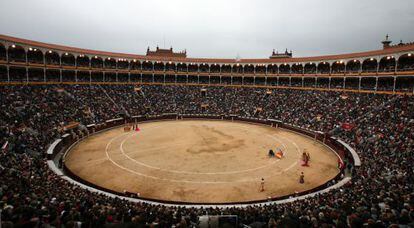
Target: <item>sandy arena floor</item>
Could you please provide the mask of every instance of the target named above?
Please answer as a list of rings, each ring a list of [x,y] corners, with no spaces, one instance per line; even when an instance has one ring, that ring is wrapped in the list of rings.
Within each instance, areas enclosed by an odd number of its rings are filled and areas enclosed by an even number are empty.
[[[91,136],[75,146],[65,158],[66,165],[73,173],[90,182],[103,187],[121,192],[125,190],[132,192],[139,192],[142,197],[154,199],[199,203],[217,203],[240,202],[266,199],[270,197],[287,195],[316,187],[335,177],[338,173],[337,164],[337,158],[333,151],[321,144],[309,138],[286,130],[273,128],[265,126],[239,122],[200,120],[182,120],[178,121],[165,121],[144,123],[139,125],[140,131],[124,132],[122,127]],[[285,153],[285,157],[280,160],[276,158],[269,158],[267,154],[270,148],[274,149],[281,148]],[[311,158],[310,167],[302,167],[300,163],[301,155],[304,149],[310,153]],[[305,184],[298,184],[299,175],[302,170],[305,175]],[[260,181],[263,176],[265,180],[265,192],[260,192]]]

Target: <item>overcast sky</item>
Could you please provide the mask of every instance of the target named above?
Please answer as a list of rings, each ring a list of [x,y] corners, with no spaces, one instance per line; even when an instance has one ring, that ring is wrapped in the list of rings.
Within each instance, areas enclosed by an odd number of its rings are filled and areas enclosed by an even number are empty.
[[[157,45],[168,48],[172,45],[175,50],[187,49],[188,57],[213,57],[234,58],[238,55],[242,58],[267,58],[274,49],[282,51],[286,48],[293,50],[295,56],[308,56],[369,50],[381,48],[380,43],[387,33],[394,42],[405,41],[414,41],[414,0],[207,0],[89,0],[0,0],[0,33],[17,37],[52,43],[100,50],[139,54],[144,54],[148,45],[154,49]]]

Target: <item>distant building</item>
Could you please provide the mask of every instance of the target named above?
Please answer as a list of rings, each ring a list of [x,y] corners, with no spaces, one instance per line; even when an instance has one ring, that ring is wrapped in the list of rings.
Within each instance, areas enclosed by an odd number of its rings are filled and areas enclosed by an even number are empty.
[[[268,58],[273,59],[288,58],[292,58],[292,51],[288,52],[287,48],[286,51],[283,53],[279,53],[273,49],[272,55]]]
[[[186,50],[179,52],[174,52],[172,47],[169,49],[162,49],[157,46],[156,50],[152,52],[148,46],[146,55],[149,56],[166,57],[184,58],[186,58],[187,57],[186,52]]]

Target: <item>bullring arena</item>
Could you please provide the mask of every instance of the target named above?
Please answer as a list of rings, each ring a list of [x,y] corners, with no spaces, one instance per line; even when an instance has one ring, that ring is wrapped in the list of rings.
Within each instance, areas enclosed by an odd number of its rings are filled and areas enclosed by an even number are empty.
[[[5,1],[18,6],[18,13],[6,16],[11,7],[0,7],[4,19],[0,26],[0,170],[0,227],[173,227],[177,228],[234,227],[244,228],[265,227],[414,227],[414,42],[409,41],[414,35],[410,22],[414,3],[375,1],[374,10],[355,0],[316,4],[304,1],[287,10],[282,10],[281,6],[293,4],[269,1],[265,4],[246,2],[242,11],[231,1],[203,4],[196,11],[187,9],[195,0],[184,4],[173,1],[138,1],[126,0],[129,4],[98,2],[87,12],[89,1],[82,2],[82,10],[62,6],[64,13],[53,10],[51,6],[65,3],[48,0],[38,2],[15,0]],[[160,48],[149,32],[162,27],[168,32],[183,29],[174,39],[184,39],[172,47]],[[65,29],[69,20],[82,34],[77,35]],[[286,36],[294,52],[275,39]],[[47,26],[44,37],[39,30],[45,21],[57,24]],[[33,18],[18,34],[19,23],[28,18]],[[197,31],[208,40],[203,42],[190,34]],[[224,28],[239,38],[235,40],[220,30]],[[157,14],[159,6],[173,3],[175,7],[167,7]],[[201,13],[196,21],[187,15],[193,12]],[[254,15],[257,6],[265,9],[261,15]],[[146,10],[143,6],[153,2],[159,5]],[[129,9],[110,13],[112,9],[119,9],[121,5]],[[281,21],[270,19],[288,13]],[[207,25],[213,19],[219,20],[219,25]],[[141,31],[141,25],[151,26],[151,30]],[[330,7],[341,2],[349,7]],[[185,26],[187,21],[196,22],[197,26]],[[377,12],[387,12],[390,18],[380,16]],[[355,18],[356,11],[364,11],[361,17]],[[13,29],[8,31],[2,28],[8,23]],[[323,16],[322,21],[312,21],[316,16]],[[75,21],[87,18],[89,24]],[[233,55],[240,48],[242,57]],[[217,15],[227,5],[232,6]],[[57,23],[63,18],[67,23]],[[245,27],[246,22],[255,23]],[[146,12],[150,17],[141,17]],[[300,26],[293,23],[301,20]]]
[[[71,172],[83,179],[101,187],[119,192],[139,193],[139,197],[155,200],[190,203],[236,203],[265,200],[294,194],[315,188],[333,179],[339,172],[337,164],[338,157],[330,148],[306,136],[279,128],[249,123],[218,120],[175,120],[151,122],[139,124],[139,131],[124,132],[124,128],[120,127],[94,135],[82,141],[72,148],[65,158],[65,164]],[[310,167],[301,166],[302,154],[304,150],[311,154]],[[269,149],[275,150],[281,148],[284,154],[281,159],[267,156]],[[301,172],[305,172],[306,180],[304,184],[298,183]],[[261,191],[261,178],[265,179],[265,191]]]

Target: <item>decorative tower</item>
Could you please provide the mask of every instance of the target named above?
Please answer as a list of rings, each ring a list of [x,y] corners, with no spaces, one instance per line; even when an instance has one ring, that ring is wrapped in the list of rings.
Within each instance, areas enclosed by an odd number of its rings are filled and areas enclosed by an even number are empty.
[[[387,34],[385,39],[386,40],[382,41],[383,47],[383,49],[386,49],[390,47],[390,45],[392,42],[393,41],[389,40],[389,35]]]

